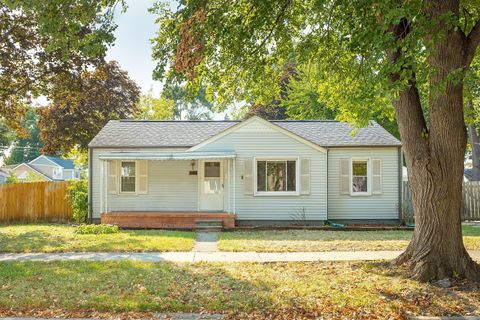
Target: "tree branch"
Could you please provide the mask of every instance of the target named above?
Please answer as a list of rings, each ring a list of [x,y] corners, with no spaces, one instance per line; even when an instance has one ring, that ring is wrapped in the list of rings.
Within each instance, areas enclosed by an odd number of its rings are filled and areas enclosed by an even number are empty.
[[[278,24],[284,15],[287,9],[291,2],[292,1],[288,0],[281,9],[274,22],[268,34],[251,54],[252,55],[254,55],[260,51],[260,50],[272,36]]]
[[[475,24],[470,32],[467,37],[466,59],[467,67],[471,63],[475,55],[477,47],[479,46],[480,42],[480,20],[477,20]]]

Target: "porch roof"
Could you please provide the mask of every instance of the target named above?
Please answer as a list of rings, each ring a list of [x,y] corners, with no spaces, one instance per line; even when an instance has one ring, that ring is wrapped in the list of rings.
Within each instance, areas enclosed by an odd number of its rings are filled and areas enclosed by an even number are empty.
[[[212,159],[228,159],[236,157],[236,153],[232,151],[199,152],[194,151],[190,152],[177,152],[173,153],[157,152],[135,152],[123,151],[121,152],[113,152],[101,154],[99,156],[100,160],[168,160],[189,160]]]

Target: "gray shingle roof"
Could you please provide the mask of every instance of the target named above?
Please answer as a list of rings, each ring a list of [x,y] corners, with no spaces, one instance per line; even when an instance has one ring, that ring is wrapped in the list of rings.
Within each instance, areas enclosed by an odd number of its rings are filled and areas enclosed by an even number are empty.
[[[225,130],[235,125],[239,121],[144,121],[112,120],[104,127],[90,143],[88,147],[192,147]],[[351,135],[352,130],[348,127],[348,123],[341,123],[337,121],[270,121],[273,123],[295,134],[320,146],[329,147],[340,146],[400,146],[400,142],[383,128],[374,121],[366,128],[360,128],[355,136]]]

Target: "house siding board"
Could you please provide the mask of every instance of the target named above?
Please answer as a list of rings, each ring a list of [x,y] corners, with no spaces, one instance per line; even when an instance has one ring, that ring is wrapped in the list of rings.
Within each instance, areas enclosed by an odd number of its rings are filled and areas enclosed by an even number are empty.
[[[58,167],[60,166],[51,161],[43,157],[38,157],[40,158],[34,159],[34,161],[31,161],[30,164],[37,165],[53,166],[53,167],[57,166]]]
[[[204,146],[196,151],[220,151],[228,149],[234,149],[237,155],[235,162],[236,171],[235,182],[236,213],[238,220],[292,220],[297,210],[304,208],[308,220],[326,220],[327,181],[326,176],[326,154],[319,151],[283,133],[277,131],[264,125],[254,122],[238,129]],[[311,166],[311,189],[309,195],[287,196],[257,196],[244,194],[243,161],[255,157],[292,157],[309,158]],[[231,207],[233,208],[233,194],[229,199]],[[229,170],[233,172],[233,164]]]
[[[74,170],[68,169],[64,169],[63,172],[63,179],[66,180],[74,179]]]
[[[176,211],[180,210],[189,211],[197,211],[197,189],[198,183],[197,176],[189,175],[191,168],[190,161],[179,160],[177,161],[149,161],[148,166],[148,193],[136,195],[116,195],[108,194],[103,196],[108,206],[108,211]],[[101,162],[99,159],[100,154],[119,151],[131,151],[131,149],[92,149],[93,164],[92,167],[92,204],[93,218],[100,218],[100,198],[101,180],[100,182]],[[145,150],[139,149],[137,151],[152,151],[168,153],[182,151],[178,149],[164,149],[153,150],[150,148]]]
[[[392,219],[398,219],[399,202],[398,193],[398,148],[364,148],[346,149],[329,149],[328,170],[328,179],[329,183],[328,196],[328,218],[333,220],[338,219],[369,219],[373,220]],[[377,195],[365,196],[353,196],[340,194],[340,159],[349,159],[352,157],[365,157],[382,160],[382,193]]]
[[[58,168],[60,167],[56,167],[52,164],[40,164],[35,162],[30,165],[35,168],[35,169],[51,178],[55,178],[53,174],[54,168]]]

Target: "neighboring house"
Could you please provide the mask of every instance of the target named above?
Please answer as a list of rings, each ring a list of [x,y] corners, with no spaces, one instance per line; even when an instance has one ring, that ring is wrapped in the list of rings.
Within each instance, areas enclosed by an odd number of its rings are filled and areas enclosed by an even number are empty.
[[[27,163],[23,163],[15,166],[11,170],[20,180],[24,180],[31,176],[35,176],[37,180],[54,181],[59,181],[75,179],[80,179],[80,170],[74,166],[73,160],[67,159],[63,159],[55,157],[43,155],[40,156]]]
[[[174,218],[183,219],[183,226],[192,226],[184,219],[208,219],[218,217],[230,225],[234,218],[237,225],[282,225],[295,223],[310,224],[322,224],[327,220],[358,223],[397,223],[401,214],[401,184],[402,180],[401,143],[373,120],[368,127],[360,129],[354,137],[348,124],[335,121],[267,121],[255,116],[244,121],[146,121],[120,120],[110,121],[89,144],[89,177],[90,217],[95,221],[111,222],[130,227],[179,227]],[[224,216],[232,218],[229,223]]]
[[[0,184],[2,184],[6,183],[7,178],[10,176],[10,171],[8,169],[0,168]]]

